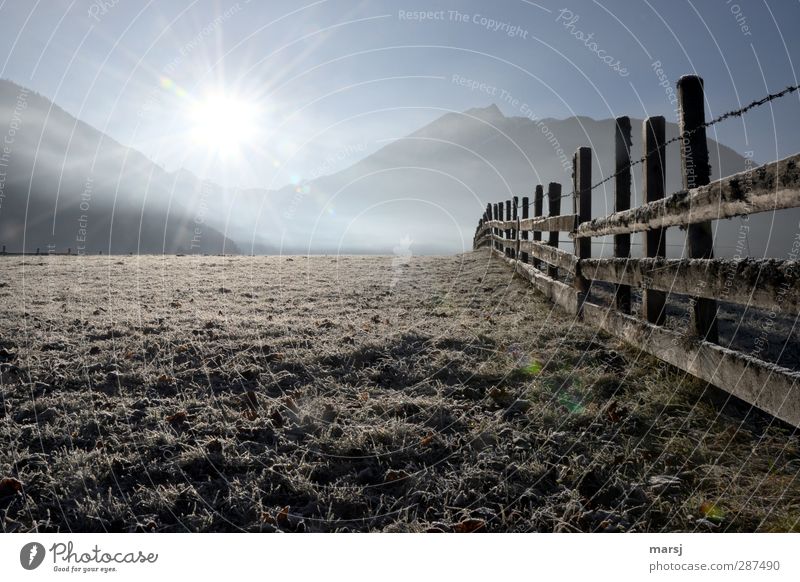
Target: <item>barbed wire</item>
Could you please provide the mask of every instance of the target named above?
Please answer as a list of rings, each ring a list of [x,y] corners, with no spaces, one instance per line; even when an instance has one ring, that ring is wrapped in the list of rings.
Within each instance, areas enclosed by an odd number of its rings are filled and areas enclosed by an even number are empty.
[[[658,150],[685,139],[699,131],[713,126],[725,120],[736,117],[740,117],[752,109],[760,106],[794,92],[800,89],[800,85],[796,84],[788,86],[784,89],[776,93],[769,94],[738,109],[729,111],[706,122],[691,130],[680,133],[679,135],[664,142],[660,147],[648,152],[640,158],[631,162],[626,166],[591,186],[589,191],[593,191],[600,186],[626,172],[637,165],[644,163],[649,156],[658,152]],[[574,190],[566,194],[560,196],[561,199],[574,197],[575,193]],[[512,203],[512,208],[519,209],[522,205]],[[546,194],[543,197],[549,198]]]
[[[633,167],[644,162],[648,156],[657,153],[659,149],[665,148],[669,145],[684,140],[699,131],[713,126],[720,122],[730,118],[740,117],[750,110],[765,104],[771,101],[792,93],[800,89],[800,85],[791,85],[779,92],[768,95],[760,99],[754,101],[739,109],[727,112],[691,130],[684,132],[673,138],[664,142],[661,147],[650,151],[640,158],[630,163],[629,165],[591,186],[590,191],[593,190],[607,182],[628,171]],[[569,194],[562,197],[569,197],[575,195],[574,191]]]

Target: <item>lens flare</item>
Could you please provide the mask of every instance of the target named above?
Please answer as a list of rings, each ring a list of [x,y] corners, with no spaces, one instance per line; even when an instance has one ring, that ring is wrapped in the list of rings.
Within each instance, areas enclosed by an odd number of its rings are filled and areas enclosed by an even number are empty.
[[[199,100],[193,101],[188,110],[189,123],[193,140],[224,157],[241,154],[243,148],[253,145],[256,137],[259,119],[259,109],[253,102],[238,96],[224,93],[212,93]]]

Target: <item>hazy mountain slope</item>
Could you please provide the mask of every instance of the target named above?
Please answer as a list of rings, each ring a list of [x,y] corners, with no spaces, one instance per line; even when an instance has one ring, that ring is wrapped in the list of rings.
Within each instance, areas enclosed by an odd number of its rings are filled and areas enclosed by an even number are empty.
[[[200,182],[183,180],[179,188],[175,188],[177,176],[166,172],[137,151],[124,147],[101,132],[78,120],[43,97],[8,81],[0,81],[0,133],[8,140],[4,160],[5,181],[0,209],[0,241],[11,251],[35,252],[38,247],[43,252],[52,244],[57,252],[78,251],[82,245],[87,253],[108,252],[172,253],[190,249],[195,227],[200,229],[196,252],[222,253],[223,243],[227,252],[237,252],[236,245],[207,224],[203,224],[203,212],[199,205],[202,193]]]
[[[559,120],[547,119],[538,124],[524,117],[505,118],[495,106],[454,114],[447,114],[403,139],[394,142],[343,171],[307,184],[314,196],[298,195],[286,189],[270,197],[277,207],[292,206],[288,201],[299,198],[301,207],[285,225],[284,245],[307,243],[309,228],[319,221],[312,243],[388,251],[406,236],[417,243],[416,252],[460,251],[462,232],[467,240],[486,203],[505,200],[514,195],[532,195],[536,183],[561,182],[564,194],[571,192],[571,155],[579,146],[590,145],[594,150],[593,183],[613,172],[613,120],[597,120],[581,117]],[[790,247],[790,225],[796,225],[798,212],[784,211],[753,216],[747,221],[748,231],[742,230],[741,253],[763,254],[770,236],[770,253],[783,257]],[[747,161],[732,149],[708,140],[713,178],[745,170]],[[735,255],[742,220],[717,221],[716,247],[718,256]],[[673,144],[667,148],[667,192],[680,190],[679,145]],[[613,212],[613,181],[594,191],[593,214],[599,216]],[[641,119],[633,119],[633,159],[642,156]],[[670,253],[677,256],[682,250],[684,235],[680,229],[669,230]],[[641,165],[634,170],[635,200],[638,205]],[[667,124],[667,139],[677,136],[678,128],[675,124]],[[571,198],[562,199],[562,213],[571,212]],[[332,205],[336,213],[331,217],[320,200]],[[597,244],[594,253],[611,252]],[[369,222],[380,221],[380,226],[374,229]],[[337,219],[337,215],[348,216],[348,220]]]
[[[571,155],[578,147],[588,145],[594,148],[593,182],[613,172],[614,121],[580,117],[534,121],[524,117],[505,117],[496,106],[446,114],[404,138],[392,142],[340,172],[274,191],[254,189],[239,191],[201,183],[192,173],[183,170],[171,173],[78,120],[40,96],[28,92],[20,106],[22,87],[0,80],[0,134],[14,130],[10,146],[0,162],[5,163],[0,202],[0,242],[13,252],[25,247],[29,253],[53,243],[59,252],[84,245],[86,252],[195,252],[316,253],[453,253],[470,248],[473,229],[487,202],[503,201],[515,195],[531,196],[537,183],[561,182],[564,194],[571,192]],[[784,257],[789,250],[800,212],[782,211],[716,223],[716,255],[748,254],[762,257],[769,241],[768,256]],[[746,160],[736,152],[709,139],[713,177],[724,176],[746,169]],[[680,190],[679,153],[675,143],[667,150],[667,192]],[[599,216],[613,212],[613,182],[594,191],[593,214]],[[668,234],[671,256],[680,256],[685,233],[674,227]],[[641,120],[633,119],[633,158],[641,157]],[[640,165],[634,172],[635,204],[639,204]],[[596,257],[611,250],[598,239],[592,249]],[[562,199],[562,213],[571,212],[571,198]],[[677,125],[667,124],[667,139],[677,135]],[[640,250],[638,236],[634,240],[634,253]],[[191,248],[193,237],[200,247]]]

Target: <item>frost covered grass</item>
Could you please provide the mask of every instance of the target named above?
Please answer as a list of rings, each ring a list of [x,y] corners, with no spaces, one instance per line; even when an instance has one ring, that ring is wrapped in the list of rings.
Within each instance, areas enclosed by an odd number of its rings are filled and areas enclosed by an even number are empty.
[[[0,257],[0,405],[0,518],[3,531],[782,531],[800,530],[800,439],[792,429],[612,338],[570,320],[484,251],[452,257],[411,257],[399,263],[387,257]]]

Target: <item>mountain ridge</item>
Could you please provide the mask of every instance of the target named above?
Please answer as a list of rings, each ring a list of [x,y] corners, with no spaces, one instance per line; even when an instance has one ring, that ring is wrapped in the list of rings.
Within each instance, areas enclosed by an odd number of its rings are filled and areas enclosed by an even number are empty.
[[[170,172],[134,148],[125,146],[31,90],[30,106],[24,113],[0,205],[0,241],[11,251],[20,249],[24,240],[26,253],[52,244],[61,249],[76,248],[85,229],[86,252],[200,253],[392,253],[399,241],[413,240],[412,253],[447,254],[469,250],[472,232],[487,203],[533,194],[534,185],[560,181],[564,193],[571,191],[571,155],[579,145],[594,144],[593,181],[613,173],[614,119],[596,120],[586,116],[540,120],[504,115],[496,103],[443,115],[337,171],[272,190],[254,188],[232,189],[201,180],[183,167]],[[708,140],[713,177],[736,173],[753,164],[727,146]],[[737,243],[741,225],[733,221],[716,221],[717,244],[721,257]],[[0,80],[0,120],[10,121],[20,85]],[[681,189],[678,144],[667,147],[667,193]],[[613,187],[611,183],[593,193],[593,217],[613,212]],[[754,256],[779,252],[786,246],[780,227],[767,248],[766,238],[747,241]],[[771,232],[770,213],[750,218],[751,231]],[[641,156],[641,131],[633,130],[632,160]],[[669,229],[668,243],[679,249],[684,235],[677,229]],[[639,180],[634,177],[633,205],[640,203]],[[610,251],[602,239],[594,241],[598,255]],[[667,122],[667,139],[677,136],[678,126]],[[779,226],[790,223],[781,215],[774,215]],[[631,118],[634,129],[642,120]]]
[[[198,225],[196,205],[190,194],[174,191],[173,185],[180,177],[179,173],[170,173],[136,149],[124,145],[93,126],[75,117],[39,93],[7,80],[0,80],[0,120],[8,128],[18,116],[6,172],[3,204],[0,208],[0,239],[9,251],[35,252],[35,248],[80,251],[92,254],[100,252],[123,253],[135,252],[156,253],[184,252],[190,248],[198,227],[202,233],[196,251],[205,253],[238,252],[236,244],[209,225]],[[16,106],[23,90],[27,95],[24,108]],[[200,190],[200,183],[195,178],[192,190]],[[166,210],[175,201],[174,213]]]

